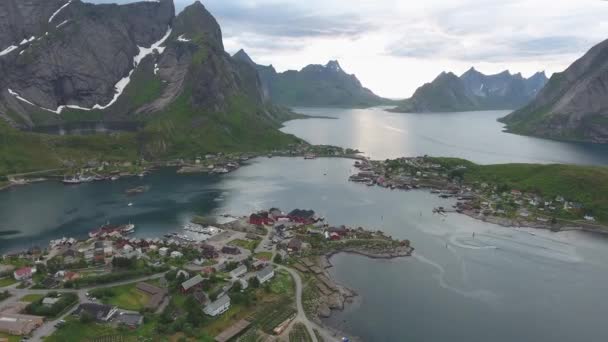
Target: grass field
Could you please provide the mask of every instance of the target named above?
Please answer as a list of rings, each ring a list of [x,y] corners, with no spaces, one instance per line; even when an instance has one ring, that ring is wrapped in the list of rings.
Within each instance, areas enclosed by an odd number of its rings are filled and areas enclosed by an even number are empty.
[[[67,323],[52,335],[44,339],[45,342],[83,341],[95,341],[96,338],[107,336],[115,336],[117,335],[123,337],[123,341],[137,341],[138,339],[137,331],[142,328],[132,331],[120,331],[108,325],[95,323],[82,323],[78,320],[73,318],[66,319]]]
[[[37,301],[46,296],[42,294],[30,294],[20,298],[19,301],[25,302],[29,302],[29,303]]]
[[[17,336],[11,335],[4,333],[0,332],[0,339],[3,338],[9,339],[8,340],[8,342],[17,342],[21,341],[21,336]]]
[[[254,324],[265,332],[271,334],[273,333],[273,329],[297,313],[291,304],[290,299],[285,300],[262,308],[256,312]]]
[[[268,261],[272,258],[272,252],[259,252],[254,254],[254,257],[258,259],[262,259]]]
[[[14,284],[17,282],[14,278],[10,277],[8,277],[0,279],[0,288],[9,286]]]
[[[136,289],[136,284],[130,284],[121,286],[103,289],[103,295],[98,298],[102,303],[114,305],[120,308],[128,310],[138,311],[144,308],[145,304],[149,301],[149,296],[146,294]],[[92,290],[92,295],[96,296],[97,294]]]
[[[228,244],[233,246],[237,246],[251,251],[253,252],[260,242],[258,241],[248,240],[237,239],[230,241]]]
[[[294,292],[294,283],[292,278],[287,271],[281,270],[276,272],[274,279],[270,283],[270,289],[273,293],[278,294],[285,295],[290,298]]]
[[[292,329],[289,334],[289,342],[310,342],[313,340],[312,339],[307,330],[305,326],[301,323],[295,323]]]

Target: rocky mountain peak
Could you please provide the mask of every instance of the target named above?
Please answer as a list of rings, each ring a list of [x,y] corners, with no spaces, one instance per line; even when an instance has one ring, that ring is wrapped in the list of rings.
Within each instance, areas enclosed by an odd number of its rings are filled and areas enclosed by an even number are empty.
[[[245,51],[244,49],[240,49],[238,52],[233,55],[233,57],[234,59],[242,61],[254,66],[256,65],[256,64],[252,59]]]
[[[326,65],[325,67],[331,71],[338,72],[343,72],[343,71],[338,61],[336,60],[330,60]]]
[[[208,43],[217,47],[221,50],[224,50],[221,27],[213,16],[204,6],[200,1],[195,1],[193,4],[188,6],[176,17],[174,25],[175,32],[180,35],[184,34],[189,39],[201,39]]]

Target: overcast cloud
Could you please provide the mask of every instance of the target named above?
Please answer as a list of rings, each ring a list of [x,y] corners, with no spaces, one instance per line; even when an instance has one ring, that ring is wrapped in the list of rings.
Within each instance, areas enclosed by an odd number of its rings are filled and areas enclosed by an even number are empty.
[[[529,75],[545,69],[548,74],[562,70],[596,44],[608,37],[608,2],[597,0],[428,0],[423,1],[395,0],[306,0],[208,0],[202,2],[222,25],[227,50],[232,53],[243,47],[259,64],[273,64],[278,70],[299,69],[308,64],[324,64],[331,59],[338,59],[345,70],[358,76],[363,84],[382,96],[400,98],[409,96],[420,85],[431,80],[442,71],[452,71],[458,74],[473,66],[482,72],[495,73],[507,69]],[[193,1],[175,0],[178,11]],[[97,0],[96,2],[135,2],[124,0]]]

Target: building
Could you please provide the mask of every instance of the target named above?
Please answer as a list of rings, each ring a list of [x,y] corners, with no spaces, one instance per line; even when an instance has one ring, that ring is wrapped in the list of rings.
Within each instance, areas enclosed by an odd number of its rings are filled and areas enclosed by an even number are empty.
[[[80,305],[74,312],[75,315],[81,315],[84,313],[91,315],[95,320],[103,322],[107,322],[117,313],[117,308],[113,306],[93,303],[85,303]]]
[[[241,252],[239,248],[235,246],[224,246],[221,251],[221,252],[225,254],[236,255],[240,254]]]
[[[250,224],[257,225],[269,225],[273,223],[273,221],[271,217],[270,219],[268,212],[262,212],[258,213],[255,213],[250,215],[249,222]]]
[[[227,311],[230,307],[230,297],[227,295],[225,295],[220,297],[215,301],[209,304],[205,307],[203,311],[208,315],[214,317],[218,316]]]
[[[315,212],[311,210],[305,210],[295,209],[288,214],[289,219],[295,222],[305,224],[311,224],[315,222],[316,221],[315,216]]]
[[[300,239],[296,238],[295,238],[291,240],[290,240],[287,246],[288,253],[289,252],[297,252],[301,250],[302,248],[302,242]]]
[[[24,335],[28,335],[43,324],[43,317],[29,315],[25,315],[13,313],[0,313],[0,332],[7,333],[7,334],[20,336]]]
[[[163,247],[158,250],[160,256],[166,256],[168,254],[169,248],[167,247]]]
[[[242,265],[238,267],[230,272],[230,276],[233,278],[237,278],[247,273],[247,267],[244,265]]]
[[[143,324],[144,318],[141,314],[135,313],[130,313],[120,312],[116,317],[116,321],[119,325],[123,325],[128,327],[132,329],[136,329],[138,327]]]
[[[268,266],[263,269],[257,272],[256,275],[257,279],[258,279],[260,284],[262,284],[273,278],[275,274],[274,270],[272,266]]]
[[[595,221],[595,218],[593,216],[589,215],[585,215],[584,218],[586,221],[593,222]]]
[[[164,289],[148,284],[148,283],[141,282],[136,284],[136,289],[150,296],[149,301],[145,304],[144,308],[148,310],[156,310],[160,305],[168,294],[168,290]]]
[[[206,259],[213,259],[218,258],[219,254],[216,249],[213,245],[206,244],[202,244],[200,248],[201,250],[202,257]]]
[[[35,275],[36,271],[36,267],[24,267],[14,271],[14,276],[15,280],[20,281],[28,279],[31,279],[34,273]]]
[[[204,280],[201,275],[196,275],[196,276],[183,282],[181,285],[181,289],[182,293],[188,293],[199,287]]]
[[[239,278],[238,281],[240,283],[242,291],[243,290],[248,289],[249,285],[248,281],[242,278]]]
[[[182,253],[178,251],[175,251],[171,252],[170,256],[175,259],[183,257],[183,253]]]

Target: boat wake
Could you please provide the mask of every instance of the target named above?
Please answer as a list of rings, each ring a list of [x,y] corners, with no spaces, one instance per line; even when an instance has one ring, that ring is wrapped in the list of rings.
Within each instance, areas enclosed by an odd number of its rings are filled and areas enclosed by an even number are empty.
[[[446,281],[445,276],[446,271],[443,266],[415,252],[412,256],[418,261],[425,264],[429,265],[437,270],[437,273],[432,276],[437,279],[440,286],[441,287],[468,298],[479,300],[491,305],[495,305],[499,304],[500,300],[499,296],[495,293],[487,290],[477,289],[479,290],[465,290],[451,285]]]

